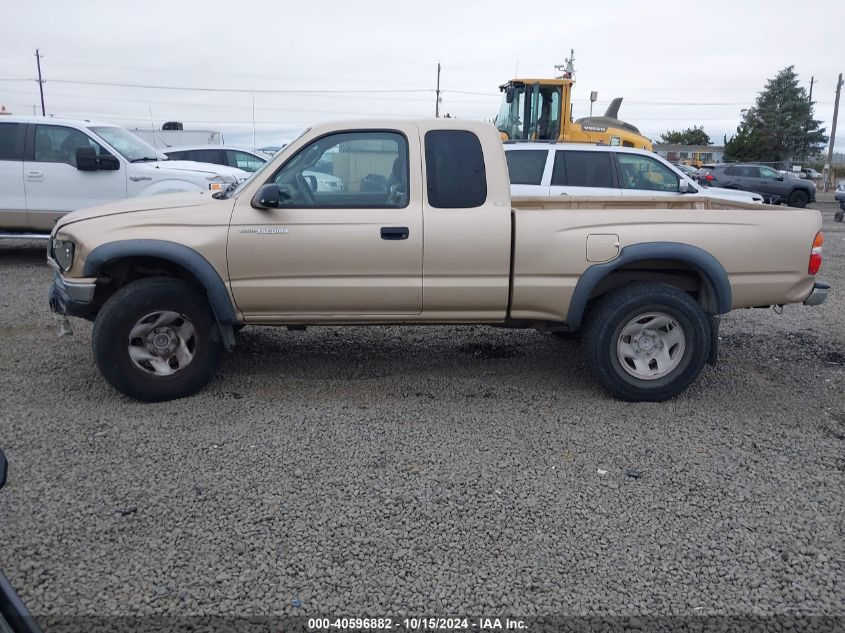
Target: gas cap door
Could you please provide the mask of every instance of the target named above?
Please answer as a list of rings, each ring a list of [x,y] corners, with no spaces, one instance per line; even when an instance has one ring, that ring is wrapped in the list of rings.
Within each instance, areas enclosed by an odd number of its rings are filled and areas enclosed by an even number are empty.
[[[586,249],[586,258],[588,262],[603,262],[608,261],[616,257],[619,253],[619,237],[615,234],[591,234],[587,236]]]

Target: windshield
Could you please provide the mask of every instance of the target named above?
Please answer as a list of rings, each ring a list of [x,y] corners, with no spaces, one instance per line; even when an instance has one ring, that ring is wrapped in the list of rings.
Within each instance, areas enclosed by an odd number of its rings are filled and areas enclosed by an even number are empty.
[[[235,189],[228,193],[223,197],[230,197],[239,194],[244,188],[261,174],[274,162],[272,158],[265,162],[244,181],[239,184]],[[295,143],[297,140],[311,130],[307,128],[292,141],[284,146],[286,148]]]
[[[524,95],[524,87],[508,86],[504,92],[499,112],[496,118],[496,126],[499,131],[507,135],[509,140],[522,139],[522,128],[520,110]]]
[[[497,130],[507,135],[508,140],[558,140],[560,129],[561,87],[537,84],[510,83],[504,87],[501,107],[496,119]]]
[[[167,160],[166,156],[157,153],[153,147],[138,137],[123,128],[111,126],[101,126],[89,128],[121,154],[125,158],[130,161],[157,160]]]

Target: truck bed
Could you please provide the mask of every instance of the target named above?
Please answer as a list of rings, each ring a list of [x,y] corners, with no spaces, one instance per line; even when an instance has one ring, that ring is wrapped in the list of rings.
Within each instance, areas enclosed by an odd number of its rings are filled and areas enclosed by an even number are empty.
[[[731,308],[737,308],[801,302],[813,289],[813,278],[807,275],[808,258],[815,235],[822,228],[819,211],[721,200],[690,195],[674,197],[514,197],[511,204],[514,218],[513,273],[510,317],[514,319],[566,321],[575,288],[588,267],[605,264],[614,268],[624,263],[625,248],[634,245],[640,250],[653,245],[663,253],[676,247],[700,249],[717,260],[727,275],[731,290]],[[634,269],[657,268],[663,274],[677,276],[691,273],[689,267],[678,269],[666,258],[647,266],[640,260]]]

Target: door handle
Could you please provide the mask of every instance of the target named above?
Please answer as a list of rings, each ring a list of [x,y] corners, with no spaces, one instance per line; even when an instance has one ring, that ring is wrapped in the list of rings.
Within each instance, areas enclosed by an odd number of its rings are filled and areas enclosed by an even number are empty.
[[[408,238],[409,234],[409,227],[381,227],[380,232],[381,238],[385,240],[404,240]]]
[[[27,180],[32,181],[41,181],[43,178],[43,172],[34,170],[29,170],[26,174]]]

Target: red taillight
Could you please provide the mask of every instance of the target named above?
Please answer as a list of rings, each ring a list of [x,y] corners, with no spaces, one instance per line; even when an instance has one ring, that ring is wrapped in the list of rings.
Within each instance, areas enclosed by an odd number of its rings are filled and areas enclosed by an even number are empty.
[[[713,181],[714,180],[714,176],[713,175],[708,173],[705,177],[705,180],[709,181]]]
[[[819,272],[822,262],[822,250],[824,241],[824,237],[821,231],[819,231],[814,239],[811,251],[808,268],[808,275],[815,275]]]

